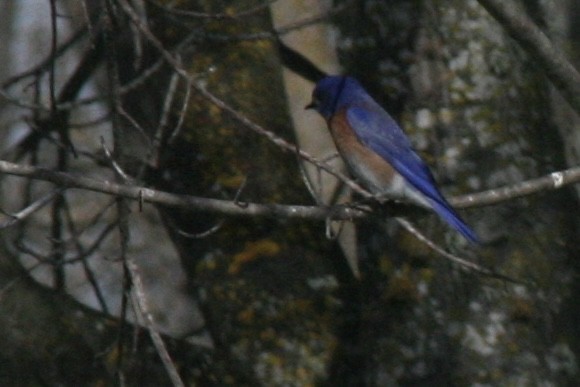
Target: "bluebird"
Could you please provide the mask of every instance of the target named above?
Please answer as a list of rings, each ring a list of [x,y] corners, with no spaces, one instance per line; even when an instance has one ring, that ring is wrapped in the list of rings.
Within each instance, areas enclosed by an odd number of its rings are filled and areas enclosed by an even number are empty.
[[[401,128],[395,121],[364,89],[355,78],[344,76],[328,76],[318,82],[313,92],[312,101],[306,108],[312,108],[319,112],[326,121],[336,146],[352,175],[368,190],[374,195],[408,203],[432,210],[467,239],[472,242],[477,242],[477,236],[450,205],[440,192],[430,171],[425,163],[412,148],[410,141]]]

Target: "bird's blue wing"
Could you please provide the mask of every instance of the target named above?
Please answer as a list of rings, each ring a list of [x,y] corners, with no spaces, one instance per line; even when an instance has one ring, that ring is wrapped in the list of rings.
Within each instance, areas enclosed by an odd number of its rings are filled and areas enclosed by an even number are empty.
[[[437,188],[433,177],[427,166],[414,151],[409,140],[400,127],[387,112],[378,106],[362,107],[354,106],[347,109],[347,119],[361,142],[380,156],[390,164],[414,187],[425,196],[437,201],[444,200]]]
[[[438,190],[434,178],[426,165],[414,151],[409,140],[400,127],[388,113],[376,104],[372,103],[361,106],[353,106],[347,109],[347,118],[349,123],[362,143],[371,149],[385,160],[416,189],[427,198],[436,213],[468,239],[474,242],[479,241],[476,235],[465,223]]]

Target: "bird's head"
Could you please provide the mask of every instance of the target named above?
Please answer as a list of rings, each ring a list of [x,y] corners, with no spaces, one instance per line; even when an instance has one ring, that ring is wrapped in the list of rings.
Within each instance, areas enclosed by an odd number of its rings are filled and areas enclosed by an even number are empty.
[[[318,82],[312,94],[312,102],[305,109],[314,109],[320,113],[327,121],[335,113],[342,108],[349,104],[360,90],[364,91],[358,82],[354,78],[345,76],[328,76]]]

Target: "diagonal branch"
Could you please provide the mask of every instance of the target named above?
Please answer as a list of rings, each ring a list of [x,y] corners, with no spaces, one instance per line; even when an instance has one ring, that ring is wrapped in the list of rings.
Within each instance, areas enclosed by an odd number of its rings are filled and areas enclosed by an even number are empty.
[[[367,199],[373,197],[369,192],[363,189],[345,175],[335,170],[325,163],[319,161],[307,153],[301,150],[297,150],[295,145],[290,144],[270,131],[255,123],[231,107],[215,95],[203,87],[201,83],[188,73],[182,66],[180,62],[171,52],[167,51],[163,44],[148,28],[131,7],[126,0],[119,0],[122,8],[134,24],[149,41],[160,53],[167,62],[173,67],[174,71],[188,81],[192,88],[221,110],[227,113],[239,123],[265,137],[280,148],[286,151],[295,152],[304,160],[313,164],[336,177],[350,187],[351,189]]]
[[[8,214],[8,219],[0,221],[0,229],[6,228],[12,226],[17,223],[25,219],[48,204],[57,196],[61,194],[64,190],[60,188],[49,193],[44,196],[18,212],[13,214]]]
[[[421,233],[412,223],[405,219],[397,217],[396,220],[400,225],[434,251],[446,259],[464,268],[488,277],[502,280],[513,283],[523,283],[523,282],[500,273],[492,269],[480,265],[449,253],[440,247],[434,242]]]
[[[517,2],[513,0],[478,0],[481,5],[495,18],[522,47],[530,53],[533,58],[538,60],[538,64],[545,70],[547,76],[574,109],[580,114],[580,74],[570,62],[562,51],[555,46],[546,35],[531,19],[522,9],[518,9]]]

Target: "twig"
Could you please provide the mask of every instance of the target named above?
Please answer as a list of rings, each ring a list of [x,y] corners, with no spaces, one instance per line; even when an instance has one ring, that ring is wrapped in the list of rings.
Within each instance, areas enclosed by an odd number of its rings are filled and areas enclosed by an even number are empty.
[[[68,52],[71,47],[83,38],[87,32],[87,28],[82,27],[79,31],[75,32],[67,41],[57,48],[56,52],[51,52],[48,57],[43,60],[38,64],[4,81],[0,86],[1,89],[7,89],[16,83],[26,78],[33,76],[37,76],[46,71],[47,68],[57,59],[67,52]]]
[[[51,59],[49,69],[49,91],[50,101],[51,115],[54,116],[56,115],[56,103],[57,103],[55,87],[55,68],[56,56],[58,41],[57,19],[56,0],[50,0],[51,28],[51,52],[50,57]]]
[[[100,139],[102,148],[104,152],[106,159],[110,166],[118,177],[120,177],[124,181],[131,181],[129,174],[125,173],[121,166],[117,163],[108,147],[106,145],[104,137],[101,136]]]
[[[12,226],[17,223],[25,219],[31,215],[35,212],[39,210],[52,201],[56,196],[61,194],[64,190],[64,188],[59,188],[49,193],[18,212],[13,214],[6,214],[11,218],[4,221],[0,222],[0,229],[6,228]]]
[[[170,52],[166,50],[163,44],[142,22],[126,0],[119,0],[121,6],[126,13],[145,36],[162,55],[165,60],[173,67],[175,72],[190,82],[191,86],[211,103],[227,113],[233,118],[244,126],[254,131],[263,136],[285,151],[295,152],[303,159],[315,165],[340,179],[357,193],[366,198],[374,197],[367,191],[363,189],[351,179],[326,164],[321,162],[306,152],[300,150],[296,152],[296,147],[275,134],[250,120],[242,114],[238,112],[212,93],[207,90],[182,67],[180,61],[173,56]]]
[[[129,235],[129,228],[128,221],[129,211],[125,198],[118,197],[117,201],[118,215],[118,223],[120,236],[121,250],[121,258],[129,276],[133,292],[131,293],[135,301],[137,316],[139,320],[143,321],[148,331],[154,346],[173,385],[177,387],[185,387],[185,386],[168,351],[164,342],[155,325],[156,325],[152,315],[150,311],[138,267],[134,260],[128,252]]]
[[[569,61],[564,53],[554,45],[546,35],[527,15],[522,9],[518,9],[517,1],[511,0],[478,0],[481,5],[496,19],[503,25],[508,32],[536,61],[545,71],[548,77],[573,108],[580,114],[580,74]]]
[[[136,264],[133,259],[127,256],[127,265],[133,286],[133,295],[138,306],[137,310],[141,313],[141,321],[143,321],[149,333],[153,343],[159,355],[164,366],[168,373],[173,385],[177,387],[184,387],[185,385],[182,380],[169,353],[161,336],[157,330],[153,317],[150,311],[141,278]]]
[[[98,301],[102,311],[106,314],[110,314],[105,297],[98,282],[97,277],[89,264],[88,255],[85,255],[85,249],[80,239],[81,233],[77,230],[75,222],[73,218],[72,210],[69,205],[65,201],[65,217],[68,229],[71,235],[71,239],[74,244],[79,256],[84,258],[80,260],[86,277],[91,285],[94,294]]]
[[[222,219],[215,224],[206,230],[201,232],[195,233],[196,234],[186,232],[178,228],[176,227],[178,226],[173,225],[173,227],[175,227],[177,233],[182,236],[189,239],[202,239],[214,234],[215,233],[221,229],[225,222],[225,221],[226,220]]]
[[[537,178],[476,193],[458,196],[449,200],[452,205],[457,208],[468,208],[488,206],[496,204],[517,198],[526,196],[545,191],[556,190],[568,185],[580,182],[580,167],[573,167],[565,170],[556,171],[542,177]]]
[[[507,281],[509,282],[521,284],[522,282],[505,275],[484,267],[475,263],[471,262],[445,251],[434,242],[428,238],[415,227],[407,220],[399,217],[395,218],[399,224],[430,248],[446,259],[466,269],[480,274],[486,276]]]
[[[172,144],[179,134],[184,123],[191,95],[191,82],[187,79],[187,86],[185,95],[183,99],[181,111],[180,110],[178,121],[170,136],[168,140],[167,139],[168,144]]]
[[[273,3],[278,0],[267,0],[254,6],[252,6],[234,13],[214,13],[198,12],[194,11],[171,8],[169,6],[163,5],[156,1],[150,0],[148,2],[162,9],[166,12],[170,14],[195,18],[210,19],[228,19],[233,20],[243,18],[268,8]]]

